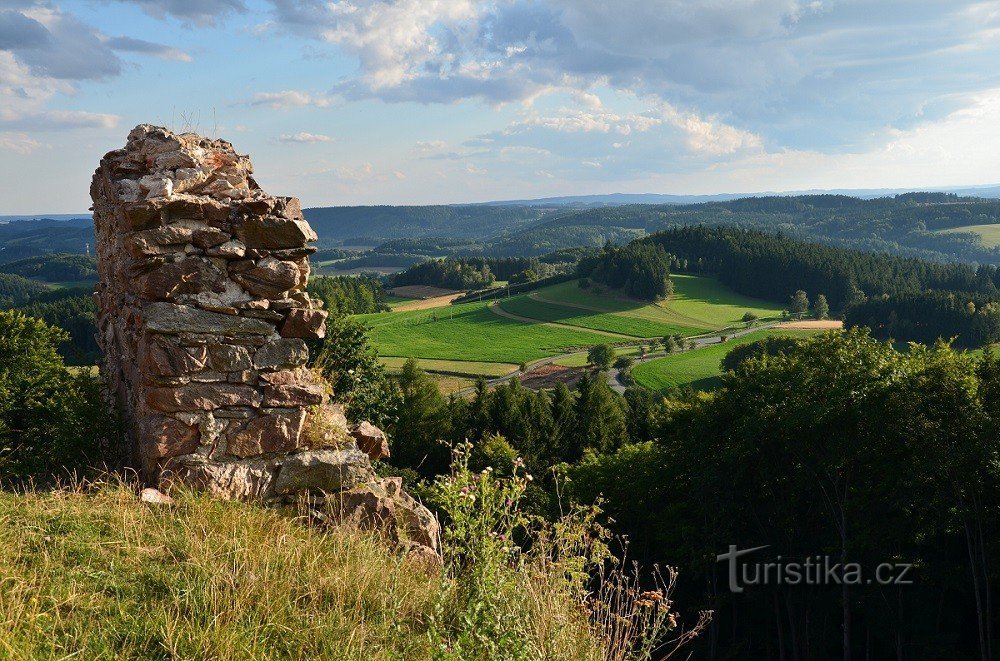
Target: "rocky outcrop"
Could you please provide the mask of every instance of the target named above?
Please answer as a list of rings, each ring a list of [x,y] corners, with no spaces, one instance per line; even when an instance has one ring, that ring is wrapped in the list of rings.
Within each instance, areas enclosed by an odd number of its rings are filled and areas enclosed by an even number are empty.
[[[305,340],[324,338],[326,314],[305,292],[316,235],[304,218],[297,198],[268,196],[254,181],[249,157],[238,154],[228,142],[141,124],[130,133],[125,147],[105,154],[91,184],[100,282],[95,293],[98,310],[98,341],[103,351],[102,376],[124,421],[124,450],[149,483],[157,485],[179,480],[223,497],[272,501],[293,499],[304,492],[320,494],[380,487],[369,461],[389,454],[384,433],[366,422],[350,427],[341,407],[329,401],[327,384],[307,367],[309,352]],[[418,519],[430,515],[398,488],[389,499]]]

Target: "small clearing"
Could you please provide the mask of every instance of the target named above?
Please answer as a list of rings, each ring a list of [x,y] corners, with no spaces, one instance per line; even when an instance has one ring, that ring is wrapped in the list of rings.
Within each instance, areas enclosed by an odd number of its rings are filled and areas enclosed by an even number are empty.
[[[839,320],[800,320],[796,321],[787,322],[776,325],[776,328],[780,329],[817,330],[826,330],[843,329],[843,321]]]
[[[391,305],[393,310],[399,312],[430,309],[448,306],[456,299],[464,295],[462,292],[458,292],[436,297],[430,298],[411,300]]]
[[[407,298],[424,300],[437,298],[455,294],[461,294],[461,291],[453,290],[431,286],[421,285],[407,285],[393,288],[388,290],[391,295]]]
[[[533,390],[548,389],[554,388],[557,384],[561,382],[572,388],[585,372],[585,368],[573,368],[552,364],[544,364],[520,377],[521,384]]]

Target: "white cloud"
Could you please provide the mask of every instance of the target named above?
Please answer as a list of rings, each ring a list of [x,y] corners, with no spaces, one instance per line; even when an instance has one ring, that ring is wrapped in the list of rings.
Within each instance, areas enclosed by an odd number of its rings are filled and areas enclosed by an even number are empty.
[[[431,140],[427,141],[418,141],[415,146],[418,151],[424,153],[439,151],[446,149],[448,145],[448,143],[442,140]]]
[[[471,163],[465,163],[465,172],[476,175],[484,175],[488,173],[486,169],[478,167]]]
[[[276,92],[261,92],[255,93],[251,100],[246,103],[252,106],[262,106],[277,109],[284,109],[309,106],[326,107],[330,105],[330,100],[322,97],[316,97],[306,92],[291,90],[285,90]]]
[[[22,155],[26,155],[31,153],[42,147],[42,144],[36,140],[23,133],[4,133],[0,132],[0,150],[7,150]]]
[[[333,140],[331,137],[321,134],[316,134],[305,132],[299,132],[294,134],[282,134],[279,138],[280,142],[293,143],[327,143]]]

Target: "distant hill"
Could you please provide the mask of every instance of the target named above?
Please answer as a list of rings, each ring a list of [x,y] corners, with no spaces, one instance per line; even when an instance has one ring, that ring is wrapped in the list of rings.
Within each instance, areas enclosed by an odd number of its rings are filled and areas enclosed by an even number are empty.
[[[93,223],[90,217],[61,220],[56,219],[22,220],[0,224],[0,263],[8,263],[31,257],[56,253],[72,253],[81,254],[86,252],[88,243],[92,252],[95,244]]]
[[[386,246],[357,257],[356,268],[388,265],[383,257],[392,252],[393,263],[405,266],[432,256],[535,256],[570,247],[598,247],[607,242],[622,243],[667,228],[686,225],[733,225],[780,232],[803,239],[841,246],[944,261],[954,260],[1000,264],[1000,249],[983,243],[980,237],[988,227],[1000,223],[1000,186],[962,189],[962,194],[954,192],[908,192],[891,195],[885,190],[864,191],[857,196],[834,194],[757,196],[709,200],[688,196],[602,195],[466,205],[321,207],[305,209],[305,215],[319,235],[319,247],[328,249],[343,246]],[[0,222],[0,264],[51,253],[83,253],[94,241],[90,218],[44,219]],[[666,198],[670,202],[648,203]]]
[[[772,197],[791,197],[825,195],[842,195],[867,200],[918,192],[935,192],[950,193],[965,197],[974,197],[995,199],[1000,197],[1000,185],[972,187],[942,188],[858,189],[822,189],[782,192],[732,193],[696,195],[682,195],[647,193],[619,193],[596,195],[567,196],[485,202],[480,204],[487,206],[590,207],[648,204],[662,205],[667,204],[683,205],[710,202],[728,201],[747,198]]]
[[[504,232],[523,228],[540,219],[547,212],[534,208],[504,207],[476,205],[432,206],[371,206],[306,208],[304,214],[320,238],[319,243],[322,248],[340,244],[357,245],[374,245],[390,240],[432,236],[458,238],[486,239]]]

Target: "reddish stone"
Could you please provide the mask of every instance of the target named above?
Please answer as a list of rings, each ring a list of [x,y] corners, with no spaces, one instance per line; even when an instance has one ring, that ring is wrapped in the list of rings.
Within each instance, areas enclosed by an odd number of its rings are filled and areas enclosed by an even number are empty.
[[[164,205],[170,217],[177,219],[188,219],[212,221],[223,221],[229,218],[229,206],[210,198],[202,196],[180,194],[174,196]]]
[[[285,411],[271,414],[254,419],[240,432],[229,440],[228,449],[229,453],[238,457],[247,457],[276,452],[288,452],[299,448],[302,432],[306,417],[306,410],[299,409],[294,411]]]
[[[249,370],[252,365],[250,354],[246,347],[226,344],[220,344],[212,346],[209,350],[212,368],[222,372],[233,372]]]
[[[208,410],[226,406],[243,406],[260,407],[261,395],[255,387],[245,385],[222,383],[195,383],[182,386],[151,388],[147,391],[146,404],[153,409],[168,412]]]
[[[193,347],[187,348],[171,343],[165,339],[158,336],[153,336],[146,345],[146,349],[143,356],[143,369],[150,374],[163,377],[178,376],[205,369],[207,355],[206,347]]]
[[[279,197],[275,206],[275,213],[285,218],[293,220],[300,220],[304,218],[301,207],[300,200],[296,197],[287,197],[281,198]]]
[[[374,461],[390,457],[390,450],[386,434],[379,428],[364,420],[352,430],[351,434],[355,439],[360,450],[369,456],[370,459]]]
[[[316,384],[302,384],[300,385],[269,385],[264,388],[264,406],[271,407],[277,407],[308,406],[323,403],[324,391],[322,387]]]
[[[200,439],[200,434],[197,427],[184,424],[176,419],[162,416],[146,417],[142,423],[139,440],[140,448],[143,457],[156,459],[172,457],[193,453],[197,449]]]
[[[317,235],[305,220],[292,219],[269,216],[247,218],[240,231],[240,238],[250,248],[270,250],[296,248],[301,247],[317,239]]]
[[[225,291],[225,275],[211,262],[195,257],[191,257],[178,262],[164,264],[150,272],[140,280],[140,294],[147,299],[160,300],[170,300],[179,295],[209,292],[221,293]]]
[[[235,273],[230,270],[233,279],[252,295],[267,298],[273,298],[297,286],[301,278],[301,272],[296,264],[271,258],[266,258],[253,267],[245,270],[242,263]]]
[[[292,385],[309,381],[311,377],[309,370],[302,368],[291,370],[284,370],[260,374],[260,379],[266,383],[272,385]]]
[[[195,230],[191,238],[191,243],[199,248],[205,249],[214,247],[226,242],[231,238],[230,234],[214,228]]]
[[[325,337],[325,324],[328,313],[321,310],[309,310],[301,308],[295,308],[289,311],[279,331],[281,336],[292,338],[318,339]]]

